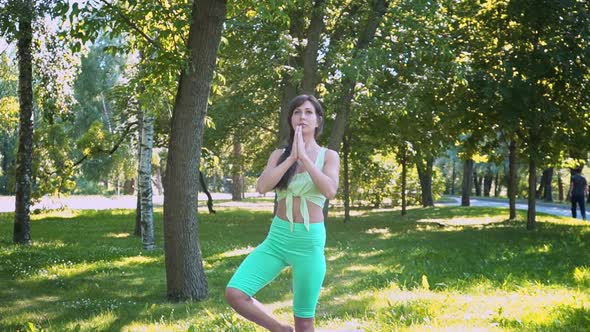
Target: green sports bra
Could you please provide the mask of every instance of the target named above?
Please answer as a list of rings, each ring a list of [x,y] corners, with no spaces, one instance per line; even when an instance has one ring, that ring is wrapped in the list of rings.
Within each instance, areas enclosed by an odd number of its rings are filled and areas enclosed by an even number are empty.
[[[307,201],[309,201],[323,208],[326,198],[318,189],[313,182],[309,173],[306,171],[295,174],[291,180],[286,190],[277,191],[278,201],[285,199],[286,205],[286,215],[291,224],[291,230],[292,232],[294,227],[293,210],[293,197],[300,197],[300,210],[304,220],[305,227],[309,232],[309,224],[310,220]],[[326,148],[320,148],[314,164],[317,167],[322,171],[324,163]]]

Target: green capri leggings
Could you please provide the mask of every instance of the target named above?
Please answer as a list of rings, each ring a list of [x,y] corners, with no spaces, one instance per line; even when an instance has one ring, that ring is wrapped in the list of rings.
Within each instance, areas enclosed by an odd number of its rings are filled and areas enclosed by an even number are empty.
[[[292,266],[293,284],[293,311],[295,316],[301,318],[313,318],[320,293],[326,270],[326,263],[324,252],[326,237],[325,227],[323,223],[311,223],[308,232],[303,223],[295,223],[293,233],[290,229],[290,223],[275,216],[266,239],[251,253],[243,261],[229,282],[227,287],[236,288],[250,296],[254,296],[257,292],[269,283],[288,265]]]

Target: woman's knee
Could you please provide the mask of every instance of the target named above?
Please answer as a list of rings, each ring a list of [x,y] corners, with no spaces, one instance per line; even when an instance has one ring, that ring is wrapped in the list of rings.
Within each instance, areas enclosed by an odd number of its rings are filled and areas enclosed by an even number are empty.
[[[242,291],[238,289],[230,287],[227,287],[225,293],[225,297],[227,302],[231,305],[235,303],[249,299],[248,295]]]

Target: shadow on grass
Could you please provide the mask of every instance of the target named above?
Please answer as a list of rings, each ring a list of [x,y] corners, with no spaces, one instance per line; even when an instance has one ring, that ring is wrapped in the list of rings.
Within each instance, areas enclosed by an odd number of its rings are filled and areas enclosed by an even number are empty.
[[[526,330],[543,331],[549,332],[552,331],[558,332],[565,331],[586,331],[590,330],[590,309],[584,308],[574,308],[567,306],[563,306],[555,309],[552,313],[551,317],[547,319],[547,323],[542,324],[536,323],[524,322],[520,320],[510,319],[502,317],[498,317],[495,319],[499,326],[515,330],[522,329],[526,323]]]
[[[472,227],[441,227],[419,224],[414,221],[425,218],[478,217],[485,214],[498,215],[498,210],[485,208],[433,208],[413,211],[405,217],[384,213],[354,218],[347,225],[336,221],[327,227],[331,230],[328,244],[329,270],[326,284],[343,284],[347,287],[331,287],[323,296],[333,298],[371,288],[382,289],[394,284],[403,289],[421,288],[424,275],[431,290],[468,290],[475,287],[499,288],[506,290],[516,290],[527,284],[558,285],[574,288],[587,288],[588,284],[574,279],[574,271],[590,259],[590,233],[586,225],[568,225],[556,223],[539,222],[536,231],[526,231],[526,223],[508,221],[476,228]]]
[[[224,253],[254,246],[263,240],[269,225],[270,217],[268,213],[241,211],[231,211],[213,216],[200,215],[201,246],[207,269],[209,296],[205,301],[197,303],[170,303],[166,297],[165,273],[163,251],[162,213],[155,213],[157,250],[146,252],[141,249],[141,240],[131,234],[134,227],[134,211],[88,211],[74,218],[47,217],[32,222],[33,246],[14,246],[8,236],[12,223],[0,223],[0,280],[6,280],[0,290],[0,329],[23,330],[25,322],[32,321],[40,327],[59,326],[58,330],[65,330],[68,325],[90,321],[105,314],[112,319],[103,319],[99,330],[119,330],[137,320],[152,323],[173,322],[179,319],[189,320],[194,317],[203,317],[205,308],[219,324],[243,324],[230,315],[224,318],[223,314],[229,310],[223,298],[223,293],[226,283],[245,256],[222,257]],[[264,291],[263,296],[268,302],[283,299],[284,293],[273,289]],[[278,277],[277,287],[285,287],[290,279],[287,272]],[[139,257],[147,261],[138,263],[132,261]]]
[[[78,321],[87,321],[106,312],[113,317],[104,330],[120,330],[134,322],[173,322],[211,314],[211,327],[243,323],[235,321],[223,299],[224,286],[249,250],[263,241],[271,221],[270,213],[238,210],[200,216],[201,245],[209,284],[209,297],[201,303],[169,303],[166,298],[161,213],[156,215],[157,250],[152,252],[141,251],[140,239],[132,236],[135,221],[133,211],[89,212],[74,218],[48,218],[32,222],[34,245],[29,247],[14,247],[7,235],[11,224],[0,222],[0,278],[9,279],[8,286],[0,289],[0,312],[26,316],[27,312],[42,312],[46,320],[39,324],[63,327]],[[403,289],[423,288],[423,275],[432,291],[456,290],[468,292],[471,288],[482,287],[507,290],[515,290],[528,283],[587,289],[589,285],[575,280],[574,271],[581,263],[590,261],[590,233],[586,226],[541,222],[535,232],[526,231],[524,222],[505,222],[479,227],[439,227],[435,224],[416,223],[420,219],[478,218],[505,213],[493,208],[452,208],[411,209],[407,216],[401,217],[398,212],[383,212],[355,217],[346,225],[339,219],[330,219],[327,224],[328,236],[327,248],[328,270],[321,299],[319,311],[337,317],[360,317],[370,312],[375,300],[369,296],[343,300],[347,295],[386,288],[394,284]],[[426,305],[411,301],[396,304],[378,312],[380,321],[396,321],[395,326],[407,326],[433,318]],[[286,302],[290,308],[291,275],[288,269],[257,296],[263,303]],[[577,326],[589,312],[565,308],[562,314],[565,326]],[[61,266],[72,271],[56,278],[42,271]],[[0,328],[17,329],[16,323],[0,324]],[[136,257],[146,257],[145,261],[134,262]],[[516,322],[502,321],[507,327]]]

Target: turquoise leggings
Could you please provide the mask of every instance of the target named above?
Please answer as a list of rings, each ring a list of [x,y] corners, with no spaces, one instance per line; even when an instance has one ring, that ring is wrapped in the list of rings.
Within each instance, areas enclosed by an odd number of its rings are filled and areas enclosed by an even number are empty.
[[[254,296],[257,292],[269,283],[286,267],[290,265],[292,269],[293,279],[293,311],[295,316],[301,318],[311,318],[315,317],[315,312],[326,270],[326,263],[324,252],[326,237],[325,227],[323,223],[311,223],[308,232],[303,223],[295,223],[293,233],[290,229],[290,223],[275,216],[266,239],[243,261],[227,285],[229,287],[238,289],[250,296]]]

